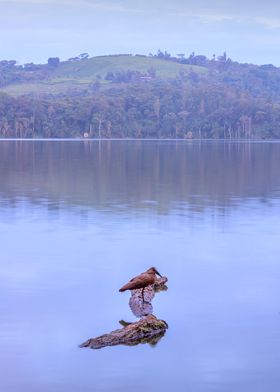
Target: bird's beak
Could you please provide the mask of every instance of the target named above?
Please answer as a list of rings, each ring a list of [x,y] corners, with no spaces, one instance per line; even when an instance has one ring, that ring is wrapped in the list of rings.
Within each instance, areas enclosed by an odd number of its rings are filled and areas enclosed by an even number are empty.
[[[160,276],[161,277],[163,276],[156,270],[156,274]]]

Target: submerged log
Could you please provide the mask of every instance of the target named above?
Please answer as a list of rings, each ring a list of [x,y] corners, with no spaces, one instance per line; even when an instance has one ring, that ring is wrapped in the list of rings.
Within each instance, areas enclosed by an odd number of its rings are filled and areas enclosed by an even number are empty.
[[[150,314],[138,321],[133,323],[120,322],[124,327],[107,334],[94,338],[88,340],[78,347],[84,348],[85,347],[93,349],[100,349],[108,346],[125,345],[129,345],[129,346],[148,343],[152,344],[156,344],[160,338],[164,335],[168,327],[167,323],[165,321],[157,319],[155,316]]]

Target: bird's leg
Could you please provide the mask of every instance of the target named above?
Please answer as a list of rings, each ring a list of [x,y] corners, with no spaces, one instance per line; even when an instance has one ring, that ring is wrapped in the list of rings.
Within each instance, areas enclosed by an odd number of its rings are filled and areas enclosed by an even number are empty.
[[[144,303],[145,301],[144,296],[144,292],[145,288],[146,287],[142,288],[142,299]]]

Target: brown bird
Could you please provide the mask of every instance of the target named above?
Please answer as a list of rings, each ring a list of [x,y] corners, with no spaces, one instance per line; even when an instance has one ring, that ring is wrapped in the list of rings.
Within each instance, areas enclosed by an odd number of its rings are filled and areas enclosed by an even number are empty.
[[[132,279],[125,285],[118,290],[121,292],[125,292],[123,291],[129,290],[142,289],[142,296],[144,302],[144,291],[147,286],[152,285],[155,283],[156,279],[156,274],[160,276],[161,277],[160,273],[158,272],[156,268],[152,267],[145,272],[137,276]]]

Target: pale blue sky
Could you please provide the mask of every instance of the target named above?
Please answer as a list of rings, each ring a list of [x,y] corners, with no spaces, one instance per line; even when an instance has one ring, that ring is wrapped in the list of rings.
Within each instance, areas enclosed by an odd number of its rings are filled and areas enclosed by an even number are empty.
[[[123,53],[156,53],[158,48],[165,49],[173,54],[182,53],[190,54],[193,50],[198,54],[206,54],[211,57],[213,53],[220,54],[226,50],[229,56],[239,61],[261,63],[273,63],[280,66],[280,2],[275,0],[260,1],[246,0],[229,1],[225,0],[175,0],[169,1],[159,0],[0,0],[0,59],[15,59],[22,63],[31,61],[44,63],[49,56],[58,56],[65,59],[87,51],[92,55]]]

